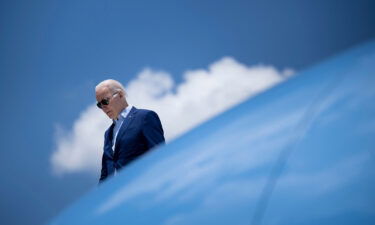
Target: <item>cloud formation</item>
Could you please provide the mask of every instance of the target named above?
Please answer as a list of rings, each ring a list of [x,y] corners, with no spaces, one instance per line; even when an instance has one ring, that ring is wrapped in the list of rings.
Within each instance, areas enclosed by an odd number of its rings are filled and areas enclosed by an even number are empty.
[[[211,64],[207,69],[201,69],[186,71],[183,75],[183,82],[176,84],[169,73],[161,71],[157,71],[147,68],[140,72],[137,77],[126,85],[129,103],[139,108],[147,108],[157,112],[162,122],[167,142],[179,136],[203,122],[266,89],[284,80],[293,74],[293,70],[287,69],[280,71],[271,66],[261,65],[247,66],[238,62],[230,57],[225,57]],[[55,173],[59,174],[86,171],[98,174],[104,140],[104,131],[112,123],[94,104],[85,109],[74,123],[72,130],[66,132],[57,126],[55,134],[56,148],[51,157],[51,162]]]

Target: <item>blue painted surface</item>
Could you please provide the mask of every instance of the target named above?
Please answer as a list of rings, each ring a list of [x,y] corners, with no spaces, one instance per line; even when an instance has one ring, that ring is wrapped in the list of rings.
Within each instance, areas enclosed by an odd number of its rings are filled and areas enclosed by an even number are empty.
[[[121,171],[119,175],[93,190],[65,211],[49,224],[56,225],[143,224],[183,225],[190,224],[375,224],[375,119],[375,40],[358,47],[314,67],[298,75],[286,82],[243,103],[211,120],[178,139],[151,152]]]

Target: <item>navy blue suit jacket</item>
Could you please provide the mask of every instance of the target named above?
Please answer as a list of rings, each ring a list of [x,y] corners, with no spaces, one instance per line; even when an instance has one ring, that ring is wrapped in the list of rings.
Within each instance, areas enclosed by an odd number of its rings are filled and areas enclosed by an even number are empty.
[[[136,158],[157,145],[165,142],[163,129],[158,115],[153,111],[142,109],[138,109],[133,106],[127,117],[124,120],[118,133],[114,151],[112,149],[113,133],[114,123],[106,130],[105,135],[104,150],[102,160],[102,167],[101,171],[100,182],[104,180],[111,175],[117,170],[122,168]]]

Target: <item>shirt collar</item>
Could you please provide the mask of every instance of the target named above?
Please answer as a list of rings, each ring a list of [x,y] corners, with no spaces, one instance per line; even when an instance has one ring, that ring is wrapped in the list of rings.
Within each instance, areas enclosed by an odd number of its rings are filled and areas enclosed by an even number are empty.
[[[134,106],[131,105],[129,105],[121,111],[119,115],[118,120],[113,120],[114,123],[120,122],[124,120],[129,113],[132,107]]]

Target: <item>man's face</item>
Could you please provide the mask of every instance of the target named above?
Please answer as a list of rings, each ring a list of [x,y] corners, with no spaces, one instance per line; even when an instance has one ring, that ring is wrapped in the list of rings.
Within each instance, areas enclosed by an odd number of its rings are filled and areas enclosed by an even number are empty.
[[[100,87],[96,92],[96,98],[97,102],[100,102],[104,99],[108,100],[110,104],[106,105],[102,104],[101,108],[106,115],[110,118],[113,119],[117,119],[118,114],[119,114],[122,109],[121,94],[122,93],[118,92],[113,93],[106,87]]]

